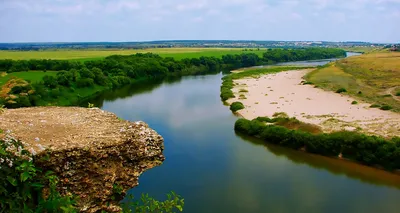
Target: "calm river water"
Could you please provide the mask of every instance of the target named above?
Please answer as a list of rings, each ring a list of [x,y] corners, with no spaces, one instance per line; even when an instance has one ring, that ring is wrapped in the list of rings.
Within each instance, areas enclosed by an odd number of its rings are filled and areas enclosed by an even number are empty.
[[[184,212],[248,213],[315,212],[333,213],[354,212],[367,213],[371,212],[390,213],[400,212],[400,176],[352,163],[304,153],[270,145],[235,134],[233,127],[237,118],[230,112],[229,107],[223,105],[219,97],[222,74],[217,75],[195,76],[167,80],[159,82],[145,82],[104,94],[91,102],[105,110],[113,112],[122,118],[133,121],[142,120],[164,137],[166,159],[163,164],[144,173],[139,180],[140,185],[129,192],[137,196],[145,192],[158,199],[164,199],[167,192],[174,191],[185,198]]]

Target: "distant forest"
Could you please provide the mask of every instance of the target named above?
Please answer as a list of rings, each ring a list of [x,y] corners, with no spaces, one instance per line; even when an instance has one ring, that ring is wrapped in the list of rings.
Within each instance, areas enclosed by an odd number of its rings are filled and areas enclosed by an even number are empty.
[[[158,55],[149,53],[143,54],[139,53],[134,55],[126,56],[115,55],[107,57],[102,60],[95,60],[82,62],[78,61],[58,60],[0,60],[0,71],[9,73],[13,72],[30,71],[58,71],[55,76],[45,75],[41,82],[15,82],[10,90],[5,97],[0,97],[0,106],[4,105],[8,108],[13,108],[46,105],[57,102],[60,98],[71,97],[76,97],[81,89],[92,90],[96,87],[100,87],[104,90],[118,88],[142,79],[163,78],[169,76],[178,76],[202,74],[215,73],[225,70],[230,70],[243,67],[248,67],[265,64],[273,64],[279,62],[297,61],[345,57],[347,53],[341,49],[323,48],[307,48],[305,49],[273,49],[266,51],[261,58],[256,53],[245,53],[238,55],[225,55],[221,58],[211,57],[205,57],[177,60],[170,57],[163,58]]]

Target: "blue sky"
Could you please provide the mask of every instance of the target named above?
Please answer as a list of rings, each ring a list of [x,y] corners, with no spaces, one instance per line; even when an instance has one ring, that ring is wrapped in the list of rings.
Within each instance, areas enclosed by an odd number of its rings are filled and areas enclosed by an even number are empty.
[[[400,0],[0,0],[0,42],[64,42],[87,41],[132,41],[209,39],[244,40],[310,40],[343,41],[400,42]]]

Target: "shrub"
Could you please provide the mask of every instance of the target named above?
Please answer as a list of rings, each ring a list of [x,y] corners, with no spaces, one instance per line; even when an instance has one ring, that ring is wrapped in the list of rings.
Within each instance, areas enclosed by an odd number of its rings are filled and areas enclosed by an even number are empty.
[[[140,213],[153,212],[165,212],[169,213],[172,212],[176,212],[173,210],[177,210],[181,212],[183,211],[184,203],[184,199],[183,199],[178,195],[173,192],[169,193],[171,194],[167,194],[168,199],[165,201],[160,201],[156,200],[148,195],[149,194],[142,194],[141,199],[140,197],[139,201],[135,201],[131,195],[130,200],[131,201],[126,202],[122,205],[123,211],[123,213],[127,213],[136,212]]]
[[[344,88],[341,88],[337,90],[336,93],[341,93],[346,92],[348,91]]]
[[[270,125],[266,125],[260,135],[261,138],[267,141],[275,144],[284,143],[283,140],[285,140],[287,138],[287,134],[291,131],[281,126]]]
[[[373,104],[369,107],[372,108],[380,108],[382,106],[378,104]]]
[[[220,96],[223,101],[225,101],[231,98],[233,98],[235,97],[232,91],[231,90],[233,87],[233,81],[232,79],[229,75],[222,78],[222,80],[223,80],[221,88],[221,92]]]
[[[233,102],[230,107],[230,109],[232,112],[236,112],[237,111],[245,108],[243,104],[240,102]]]
[[[249,91],[245,89],[241,89],[240,91],[239,89],[239,92],[246,93]]]
[[[17,101],[19,105],[19,107],[30,107],[31,105],[30,101],[28,96],[19,96],[18,100]]]
[[[400,91],[395,94],[396,96],[400,96]]]
[[[255,119],[255,120],[250,121],[248,132],[248,133],[250,136],[259,135],[263,130],[265,126],[265,124],[264,123],[259,121]]]
[[[9,94],[13,94],[28,93],[28,91],[32,90],[32,86],[29,84],[27,85],[19,85],[12,87],[10,92],[9,93]]]
[[[79,88],[90,87],[94,86],[94,80],[89,78],[82,78],[78,80],[77,83],[77,87]]]
[[[352,101],[351,104],[354,105],[358,104],[358,102],[356,101]]]
[[[250,121],[246,119],[240,118],[242,119],[239,119],[235,122],[234,129],[239,132],[246,133],[248,132],[250,124]]]
[[[58,182],[58,178],[51,172],[44,173],[33,164],[33,157],[31,153],[24,149],[24,145],[19,141],[8,136],[5,140],[0,140],[0,167],[1,165],[0,180],[3,183],[0,186],[0,206],[3,211],[8,212],[76,212],[74,207],[75,201],[69,196],[62,197],[58,191],[56,191],[56,186]],[[43,189],[44,187],[48,188],[48,196],[43,196]]]
[[[388,105],[384,105],[379,108],[382,110],[391,110],[392,108],[392,107]]]
[[[223,89],[221,90],[221,94],[220,96],[223,101],[225,101],[231,98],[235,98],[235,97],[232,91],[227,89]]]
[[[42,78],[43,83],[46,87],[51,88],[51,89],[56,88],[58,83],[56,78],[53,76],[47,76],[47,75]]]

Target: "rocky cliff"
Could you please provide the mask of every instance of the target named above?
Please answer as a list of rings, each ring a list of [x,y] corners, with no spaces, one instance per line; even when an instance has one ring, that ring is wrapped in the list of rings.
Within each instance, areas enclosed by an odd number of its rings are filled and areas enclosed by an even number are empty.
[[[135,122],[123,121],[113,114],[96,108],[60,107],[35,107],[7,110],[0,115],[0,129],[4,130],[26,143],[27,149],[35,154],[36,164],[46,170],[54,171],[60,179],[59,190],[64,194],[73,194],[79,197],[78,204],[81,212],[95,212],[103,210],[110,212],[119,212],[118,202],[127,190],[138,185],[138,179],[141,173],[151,168],[161,164],[164,159],[163,152],[163,138],[143,122]],[[115,196],[122,188],[122,196]]]

